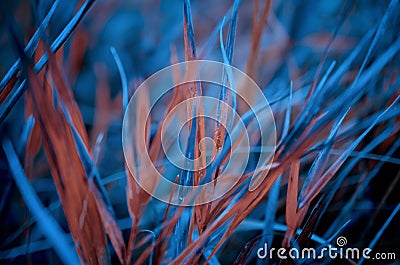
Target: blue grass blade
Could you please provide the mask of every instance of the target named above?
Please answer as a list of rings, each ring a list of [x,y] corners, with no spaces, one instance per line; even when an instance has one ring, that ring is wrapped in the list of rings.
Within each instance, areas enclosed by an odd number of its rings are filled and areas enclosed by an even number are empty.
[[[331,188],[326,198],[327,204],[328,206],[330,202],[337,193],[343,182],[345,178],[349,175],[351,171],[357,164],[361,159],[361,157],[356,157],[352,160],[344,167],[339,175],[336,179],[334,184]],[[397,128],[388,128],[377,137],[372,140],[361,152],[369,152],[376,148],[380,144],[389,137],[396,131],[400,130],[400,126],[397,126]],[[336,231],[336,227],[331,226],[325,233],[325,237],[328,237]]]
[[[274,98],[268,102],[271,107],[276,104],[282,102],[280,101],[287,99],[285,98],[290,97],[290,87],[292,84],[289,86],[289,92],[278,96],[279,97]],[[266,95],[267,99],[269,98]]]
[[[90,176],[94,167],[94,164],[84,143],[82,138],[79,134],[74,125],[72,121],[72,119],[67,109],[63,103],[63,102],[57,100],[58,96],[58,94],[57,89],[53,89],[53,94],[55,98],[55,104],[54,109],[58,109],[57,105],[62,110],[63,114],[67,121],[71,129],[75,142],[79,156],[82,162],[84,168],[86,172],[88,172]]]
[[[255,249],[262,247],[266,242],[268,246],[272,246],[274,234],[273,226],[276,220],[277,205],[279,198],[281,179],[280,175],[272,186],[269,192],[264,215],[264,225],[262,233],[263,234],[262,238],[259,242],[257,247]],[[265,264],[269,260],[263,261],[261,259],[257,261],[257,265]],[[267,255],[267,259],[269,258]]]
[[[212,173],[213,175],[221,164],[224,158],[228,153],[230,151],[231,145],[230,137],[226,137],[225,140],[224,144],[220,152],[211,164],[211,165],[206,168],[206,172],[205,176],[201,182],[200,186],[201,185],[203,185],[209,182],[211,182],[212,178]]]
[[[238,227],[236,231],[249,231],[262,230],[263,226],[264,225],[262,221],[258,220],[253,220],[249,218],[246,218]],[[273,228],[274,231],[279,232],[286,232],[288,228],[286,225],[278,223],[274,223]],[[321,244],[323,244],[327,243],[327,240],[315,234],[311,234],[311,240],[315,242]],[[304,230],[300,228],[296,230],[296,235],[300,235],[303,231]],[[328,246],[334,247],[328,243]]]
[[[332,75],[327,82],[326,86],[326,90],[327,89],[331,88],[337,84],[342,76],[349,70],[351,65],[362,50],[367,44],[373,36],[374,30],[375,29],[371,29],[365,34],[361,40],[357,45],[347,57],[345,60]]]
[[[336,61],[333,61],[322,78],[318,84],[316,88],[316,93],[319,93],[325,85],[328,79],[328,78],[331,74],[336,64]]]
[[[281,146],[286,146],[286,147],[283,151],[280,156],[283,157],[291,148],[295,143],[297,143],[298,138],[299,138],[312,119],[317,114],[320,109],[319,105],[314,104],[316,92],[311,97],[308,103],[305,107],[305,108],[300,114],[295,123],[292,127],[292,129],[284,139],[282,139]]]
[[[0,86],[0,91],[2,92],[5,87],[10,81],[20,68],[21,66],[21,61],[22,60],[18,59],[17,60],[10,68],[7,72],[2,80],[1,79]]]
[[[6,246],[10,244],[24,233],[28,227],[32,226],[36,221],[35,217],[31,218],[30,218],[28,222],[23,225],[17,230],[10,235],[1,243],[3,245],[1,246]],[[60,209],[61,205],[61,201],[57,200],[56,201],[50,204],[47,208],[47,210],[51,213],[52,213],[57,210]],[[72,237],[71,238],[67,238],[72,242]],[[1,258],[2,254],[1,256],[0,254],[0,260]],[[51,247],[51,246],[52,245],[48,246]]]
[[[28,180],[21,165],[10,140],[6,139],[2,142],[3,149],[6,155],[7,160],[9,164],[9,167],[13,175],[18,188],[23,198],[26,205],[33,215],[35,216],[37,223],[43,234],[52,245],[55,251],[62,261],[67,264],[80,264],[77,254],[71,245],[68,238],[54,219],[48,212],[41,202]]]
[[[211,165],[207,167],[206,172],[206,174],[202,181],[200,185],[203,185],[211,181],[211,177],[213,173],[214,172],[215,172],[222,162],[225,157],[231,149],[232,144],[230,140],[231,137],[226,137],[222,149],[211,164]],[[246,126],[251,122],[254,117],[254,113],[252,112],[257,113],[263,109],[257,106],[253,109],[251,109],[245,113],[242,117],[242,121],[244,125],[245,126]],[[234,141],[237,139],[233,139]]]
[[[226,101],[226,96],[225,77],[225,70],[223,73],[223,84],[221,87],[221,91],[220,93],[218,106],[217,111],[217,130],[220,126],[221,118],[221,111],[222,113],[221,107],[221,103],[222,101]],[[225,23],[225,19],[226,19],[224,16],[219,33],[220,39],[219,38],[220,44],[220,46],[222,54],[224,61],[225,64],[226,62],[229,66],[229,61],[227,57],[223,41],[222,31],[222,27]]]
[[[273,237],[273,230],[272,232],[273,225],[275,221],[275,216],[277,209],[277,203],[279,199],[280,189],[281,180],[281,176],[277,178],[277,179],[271,188],[270,192],[269,193],[266,207],[265,216],[264,222],[265,224],[263,231],[264,236],[266,240],[264,241],[268,243],[268,245],[272,245]]]
[[[178,219],[173,231],[173,233],[171,236],[169,246],[169,251],[168,249],[169,254],[168,258],[172,258],[172,260],[179,256],[180,253],[184,251],[187,246],[188,238],[190,237],[189,232],[189,227],[191,219],[192,219],[193,207],[185,207]]]
[[[66,42],[80,22],[89,10],[93,4],[95,0],[88,0],[83,4],[72,18],[57,37],[50,46],[50,51],[55,52]],[[37,64],[36,64],[34,68],[36,72],[37,72],[41,71],[48,60],[48,58],[47,54],[44,54],[39,60]]]
[[[226,56],[230,64],[232,63],[233,54],[235,38],[236,34],[236,28],[238,12],[238,9],[240,2],[239,0],[235,0],[234,3],[231,22],[227,39]]]
[[[341,65],[335,73],[327,81],[325,86],[321,89],[320,93],[314,93],[310,99],[304,110],[300,115],[293,127],[292,131],[289,135],[284,143],[289,147],[295,143],[297,138],[301,135],[301,133],[315,115],[320,109],[320,106],[325,103],[326,98],[333,97],[328,95],[335,91],[332,87],[335,86],[350,67],[352,62],[355,60],[356,56],[360,53],[362,49],[368,42],[372,37],[374,32],[374,28],[368,32],[364,36],[359,43],[353,50],[347,58]],[[330,105],[330,112],[327,114],[337,115],[338,110]],[[347,101],[342,100],[338,100],[335,102],[340,102],[342,103]],[[281,155],[282,157],[287,151],[283,151]],[[326,116],[324,122],[329,118]],[[324,124],[321,120],[319,124]],[[331,121],[332,117],[328,115]],[[291,148],[286,148],[288,150]]]
[[[2,124],[10,112],[13,107],[19,99],[23,94],[27,88],[27,81],[25,80],[23,80],[21,84],[18,85],[17,89],[14,89],[17,91],[11,92],[12,94],[7,97],[6,101],[1,104],[0,109],[0,124]]]
[[[102,182],[102,185],[106,185],[110,183],[122,180],[125,180],[126,176],[126,172],[125,171],[122,171],[115,173],[109,176],[103,178],[101,182]]]
[[[305,107],[305,108],[300,115],[304,113],[304,117],[307,121],[307,123],[310,122],[311,118],[315,116],[316,112],[317,114],[320,109],[325,101],[324,92],[323,90],[327,81],[333,70],[336,63],[334,60],[329,67],[316,87],[316,88],[315,92],[311,95],[311,97],[308,103]],[[321,103],[321,98],[324,98]]]
[[[24,125],[19,141],[17,145],[17,153],[22,154],[26,145],[27,141],[28,143],[29,136],[34,126],[35,122],[34,116],[30,115]]]
[[[341,231],[345,231],[344,230],[351,222],[351,220],[349,220],[346,222],[340,227],[339,228],[339,229],[326,241],[331,242],[343,232]]]
[[[69,113],[64,104],[60,101],[58,103],[71,129],[77,149],[79,157],[80,157],[84,168],[86,173],[89,178],[94,177],[95,183],[98,188],[107,208],[113,217],[115,217],[115,213],[112,207],[112,205],[109,197],[107,191],[104,186],[97,168],[96,167],[80,135],[73,124],[72,120]],[[52,89],[55,96],[58,94],[56,89]]]
[[[265,211],[263,234],[262,240],[258,243],[258,247],[263,247],[263,244],[266,242],[268,246],[272,246],[273,238],[274,235],[273,230],[273,225],[275,222],[275,216],[277,208],[277,204],[279,197],[280,189],[281,177],[280,175],[272,186],[269,192],[268,198]],[[288,103],[287,110],[285,114],[285,117],[282,130],[282,134],[281,141],[287,136],[289,130],[291,117],[291,110],[293,91],[293,82],[291,82],[290,87]],[[264,261],[258,260],[257,263],[259,265],[263,264]]]
[[[328,173],[330,174],[334,174],[345,161],[354,150],[364,138],[375,126],[376,125],[380,123],[382,119],[385,115],[388,112],[394,107],[392,106],[397,106],[400,96],[398,96],[388,108],[380,114],[374,122],[348,147],[345,151],[331,166],[324,175],[323,177],[325,177],[329,176]],[[312,200],[316,195],[317,194],[312,194],[310,193],[305,195],[303,200],[300,204],[300,208],[304,207],[304,206]]]
[[[315,86],[320,74],[320,70],[321,70],[323,65],[325,62],[331,47],[337,36],[342,26],[348,17],[352,8],[354,7],[355,3],[350,3],[350,1],[346,1],[345,5],[341,11],[340,13],[340,17],[337,24],[327,45],[326,46],[322,56],[322,58],[319,65],[317,69],[312,83],[309,91],[307,97],[313,92],[313,86]]]
[[[50,9],[44,18],[42,22],[31,38],[27,45],[25,49],[25,51],[28,55],[29,56],[33,56],[34,51],[35,51],[40,39],[43,35],[45,30],[50,22],[58,5],[60,2],[60,0],[55,0]]]
[[[359,157],[365,159],[382,161],[388,163],[390,163],[400,165],[400,159],[398,158],[392,157],[385,155],[381,155],[363,152],[361,152],[353,151],[351,155],[351,156],[355,157]],[[332,149],[331,152],[333,154],[339,155],[345,150]]]
[[[323,248],[327,247],[330,242],[331,242],[340,235],[341,235],[345,228],[350,224],[351,220],[349,220],[344,224],[329,238],[327,240],[325,243],[320,245],[317,250],[317,253],[319,253],[321,252]]]
[[[12,180],[9,178],[5,179],[3,179],[3,187],[1,196],[0,201],[0,215],[3,215],[3,211],[5,210],[5,206],[8,204],[13,185],[12,184]],[[4,239],[1,245],[3,246],[7,244],[4,244]]]
[[[338,138],[340,139],[347,138],[352,135],[354,135],[365,129],[369,127],[369,126],[381,113],[380,112],[373,114],[364,120],[359,122],[355,127],[349,130],[342,133]],[[381,122],[385,122],[400,116],[400,108],[393,108],[391,112],[386,114],[385,117],[382,118]]]
[[[168,258],[175,259],[185,249],[187,245],[188,239],[191,235],[189,233],[189,228],[193,213],[193,207],[185,207],[178,219],[171,236],[170,242],[168,250]],[[181,169],[178,179],[178,184],[183,186],[178,188],[178,197],[181,202],[188,198],[186,197],[190,191],[190,190],[193,185],[193,179],[194,175],[193,171],[189,170]],[[196,137],[197,127],[197,118],[194,118],[192,124],[188,140],[187,147],[185,152],[188,163],[192,163],[194,157]],[[179,207],[174,207],[176,212]],[[193,111],[196,113],[196,110]]]
[[[349,201],[345,204],[340,213],[333,223],[332,222],[332,227],[336,227],[346,219],[351,213],[351,211],[356,203],[357,199],[363,194],[371,181],[379,172],[381,168],[385,162],[384,161],[380,161],[374,168],[371,172],[369,172],[365,179],[361,182],[359,187],[357,189],[353,194]],[[396,152],[400,146],[400,139],[394,143],[389,150],[386,155],[390,156]]]
[[[228,46],[226,50],[223,43],[222,28],[220,30],[220,46],[224,62],[225,65],[222,78],[223,82],[222,84],[220,96],[218,106],[217,121],[218,119],[217,128],[219,128],[221,119],[221,105],[223,100],[228,104],[227,100],[226,89],[226,85],[225,85],[227,77],[231,87],[232,105],[232,111],[235,112],[237,107],[235,88],[235,84],[232,70],[230,67],[232,60],[233,50],[230,56],[228,54]],[[232,33],[233,37],[232,36],[230,42],[228,45],[234,47],[234,33]],[[230,124],[227,125],[229,131],[233,124],[233,120],[232,118]],[[229,32],[236,30],[231,27]],[[233,117],[234,113],[230,116]],[[234,22],[233,20],[231,26]]]
[[[385,50],[385,52],[380,55],[374,62],[365,72],[360,78],[359,80],[359,84],[357,84],[358,87],[362,87],[366,86],[369,81],[376,76],[376,74],[380,72],[399,52],[400,48],[400,35],[389,48]]]
[[[226,57],[224,51],[223,54],[224,58],[224,62],[226,65],[228,61],[230,66],[232,63],[234,46],[236,34],[236,28],[238,13],[238,8],[240,4],[241,0],[235,0],[232,13],[232,17],[229,31],[228,35],[226,51]],[[232,107],[235,112],[237,107],[235,88],[235,85],[233,75],[231,68],[227,68],[227,73],[230,84],[232,88],[231,92],[232,100]],[[220,38],[220,41],[223,49],[223,43]],[[220,32],[222,33],[222,28]],[[225,76],[224,79],[225,81]]]
[[[365,68],[371,57],[375,51],[380,41],[388,26],[389,19],[395,14],[395,9],[398,3],[398,1],[396,0],[392,0],[389,5],[383,17],[373,38],[366,55],[360,67],[356,76],[349,89],[348,90],[353,92]],[[385,56],[381,56],[381,58],[383,57]]]
[[[390,62],[395,55],[399,52],[400,48],[400,37],[398,37],[394,43],[381,55],[373,63],[358,80],[358,83],[351,87],[353,89],[347,89],[348,92],[339,99],[330,105],[331,112],[320,120],[315,126],[316,129],[330,119],[336,115],[335,113],[344,107],[349,107],[361,98],[364,94],[366,90],[368,82],[372,79],[376,77],[376,74],[383,69],[386,64]]]
[[[214,265],[221,265],[221,264],[215,255],[213,255],[209,261],[209,263],[207,264]],[[212,252],[212,249],[207,248],[204,252],[203,255],[206,260],[208,259]]]
[[[196,46],[194,36],[194,31],[192,19],[191,8],[190,0],[184,0],[184,18],[187,24],[187,30],[190,52],[191,52],[190,56],[193,58],[196,58]]]
[[[26,46],[24,50],[25,52],[28,56],[32,56],[35,50],[44,31],[47,27],[60,1],[61,0],[55,0],[50,9],[40,25],[31,38]],[[1,81],[0,84],[0,91],[2,91],[6,85],[17,72],[21,67],[21,60],[22,59],[18,58],[15,63],[14,63]]]
[[[210,255],[211,255],[215,256],[215,252],[213,255],[213,253],[216,247],[220,241],[220,239],[224,237],[228,230],[230,221],[234,218],[230,218],[216,230],[206,241],[205,248],[206,246],[205,252],[209,253],[208,254],[208,259]]]
[[[284,140],[281,144],[287,146],[281,155],[282,157],[289,151],[291,146],[295,143],[297,139],[304,130],[304,128],[308,125],[315,113],[319,111],[319,107],[321,103],[317,104],[317,99],[320,98],[325,100],[326,99],[325,95],[317,98],[317,96],[320,93],[326,94],[324,91],[330,88],[335,85],[346,72],[349,68],[356,57],[367,43],[373,35],[373,31],[371,29],[361,40],[357,46],[353,50],[347,58],[336,71],[336,72],[332,74],[332,77],[327,80],[325,87],[321,88],[322,89],[315,92],[321,91],[318,93],[314,93],[311,97],[308,103],[305,108],[300,114],[295,123],[292,130]]]
[[[378,232],[374,238],[369,245],[369,248],[373,249],[380,238],[385,230],[392,220],[397,213],[399,212],[400,208],[400,203],[399,203],[388,218],[384,224]]]
[[[399,51],[400,47],[400,37],[397,38],[395,42],[391,45],[389,49],[381,55],[378,58],[372,65],[364,75],[365,68],[371,57],[375,51],[379,43],[379,42],[387,28],[391,18],[395,13],[395,9],[398,4],[398,0],[392,0],[389,5],[385,14],[381,21],[369,47],[369,48],[355,79],[347,90],[345,90],[349,92],[343,96],[342,101],[336,101],[335,106],[331,106],[332,111],[332,115],[334,115],[334,111],[343,107],[342,103],[346,101],[349,107],[355,102],[359,100],[365,91],[367,82],[376,75],[374,74],[379,72],[395,55]],[[331,118],[331,115],[327,115],[324,120]]]
[[[210,247],[209,247],[205,249],[203,253],[203,257],[207,260],[212,253],[213,249]],[[214,254],[209,261],[209,264],[212,265],[220,265],[220,263],[216,256]],[[197,240],[199,236],[197,230],[194,230],[193,235],[193,240]]]
[[[40,72],[44,67],[47,64],[48,60],[48,56],[46,53],[38,60],[39,61],[35,64],[34,69],[36,72]]]
[[[226,48],[224,47],[224,43],[222,35],[222,30],[225,23],[226,17],[223,18],[219,32],[219,40],[224,64],[228,65],[232,65],[233,49],[235,44],[236,28],[237,17],[240,1],[235,0],[233,7],[231,23],[229,29],[227,41]],[[225,67],[222,76],[222,83],[221,92],[219,98],[217,114],[217,129],[219,129],[221,125],[221,107],[222,101],[227,102],[226,88],[225,84],[226,80],[226,75],[228,76],[228,80],[230,84],[231,88],[232,104],[232,111],[236,111],[236,97],[234,80],[232,70],[230,67]],[[232,119],[229,125],[228,123],[228,131],[233,124],[233,120]],[[222,140],[224,144],[227,135],[225,135],[225,139]]]
[[[383,17],[375,35],[370,46],[361,66],[353,83],[350,89],[356,84],[370,58],[373,54],[388,26],[389,19],[391,19],[391,17],[395,15],[395,8],[396,8],[398,4],[398,0],[392,0],[389,5]]]
[[[74,16],[63,30],[56,39],[51,45],[50,48],[52,52],[56,51],[62,46],[72,33],[84,16],[88,11],[95,0],[90,0],[85,2]],[[0,111],[0,125],[2,123],[9,113],[12,108],[27,88],[25,79],[18,88],[16,92],[14,92],[7,104],[2,104]],[[22,63],[21,58],[25,61],[24,57],[28,58],[25,53],[20,53],[20,63],[16,63],[12,66],[3,79],[0,84],[0,91],[2,91],[6,85],[16,73],[22,67]],[[41,71],[48,60],[47,54],[44,54],[39,60],[37,64],[34,66],[34,70],[37,72]]]
[[[74,16],[69,22],[50,46],[51,51],[55,52],[62,46],[72,33],[84,16],[88,11],[94,2],[94,0],[89,0],[84,3]],[[20,68],[20,64],[16,62],[11,68],[4,78],[0,84],[0,90],[3,90],[4,87]],[[47,62],[48,59],[45,53],[40,59],[35,68],[37,72],[41,70]],[[51,17],[50,15],[47,20],[50,21]],[[38,34],[42,32],[39,30]],[[54,10],[55,8],[57,6],[54,6]],[[32,45],[34,44],[32,41]],[[31,49],[33,49],[29,47]]]
[[[113,47],[110,48],[110,49],[119,71],[122,87],[123,108],[125,112],[128,104],[128,88],[127,77],[121,60],[115,48]]]
[[[369,245],[369,249],[373,249],[380,238],[395,216],[399,211],[400,209],[400,202],[393,211],[382,227],[378,232],[374,238]],[[357,264],[358,265],[360,265],[364,262],[365,258],[363,255]]]
[[[273,237],[273,225],[275,221],[275,216],[277,208],[277,202],[279,197],[281,177],[280,175],[272,186],[268,196],[265,212],[264,222],[263,235],[262,239],[258,245],[260,248],[265,241],[270,247],[272,245]],[[291,114],[291,110],[293,91],[293,82],[291,82],[290,87],[288,103],[287,110],[285,114],[285,117],[282,130],[282,134],[281,141],[285,138],[288,133],[290,125]],[[256,263],[261,265],[261,259]]]
[[[50,48],[53,52],[58,50],[65,42],[71,35],[80,22],[89,10],[95,1],[93,0],[88,0],[83,4],[72,18],[64,28],[58,36],[51,45]]]
[[[103,141],[104,137],[104,133],[102,131],[101,134],[100,132],[96,138],[95,146],[92,148],[93,152],[93,163],[96,167],[98,165],[100,154],[101,148],[101,144]]]
[[[291,81],[290,85],[289,98],[288,103],[287,110],[285,114],[285,117],[282,130],[281,142],[285,139],[288,134],[290,126],[291,116],[291,109],[293,97],[293,82]]]
[[[330,132],[330,133],[325,141],[324,145],[324,149],[320,152],[318,154],[311,167],[304,183],[301,191],[299,195],[298,201],[302,201],[303,196],[307,187],[311,180],[315,179],[317,177],[322,175],[325,168],[328,160],[328,156],[330,151],[333,146],[335,138],[343,121],[347,115],[350,109],[348,109],[342,116],[341,118],[337,119]]]
[[[51,249],[53,244],[46,239],[42,239],[44,240],[39,240],[20,245],[16,247],[9,249],[0,251],[0,260],[9,260],[17,258],[21,256],[25,256],[29,254],[49,249]],[[68,241],[72,246],[73,242],[72,239]],[[8,264],[5,261],[4,264]],[[81,264],[79,263],[74,263],[77,264]]]
[[[228,231],[229,228],[231,223],[234,218],[234,216],[230,216],[224,223],[206,240],[205,244],[206,250],[211,250],[210,255],[213,254],[215,248],[220,242],[220,241]],[[219,222],[224,216],[225,214],[229,214],[229,211],[233,206],[235,204],[242,198],[247,191],[246,185],[243,185],[242,188],[231,201],[221,214],[216,218],[215,222]]]
[[[190,131],[189,138],[188,137],[186,152],[185,152],[187,160],[185,161],[188,163],[192,163],[193,159],[194,159],[195,147],[196,138],[197,126],[198,122],[197,121],[197,117],[193,118],[192,127]],[[178,180],[178,184],[186,186],[192,186],[193,184],[193,171],[189,170],[182,169]],[[196,110],[193,111],[196,113]]]
[[[228,21],[229,23],[230,18],[226,18],[228,13],[231,11],[229,9],[228,11],[223,18],[216,26],[211,33],[207,39],[207,40],[203,46],[203,47],[200,48],[199,57],[201,59],[205,58],[208,55],[212,45],[214,44],[215,39],[218,39],[220,30],[222,28],[223,30],[227,24]]]
[[[201,48],[199,53],[199,57],[200,59],[205,58],[212,49],[211,48],[211,47],[216,39],[218,39],[219,32],[221,28],[224,28],[231,19],[231,17],[227,17],[229,13],[233,13],[233,9],[235,8],[235,2],[234,5],[229,8],[223,17],[224,19],[217,24],[214,28],[212,32],[211,32],[203,46]],[[242,0],[238,0],[238,7],[242,2]]]
[[[152,249],[149,256],[149,265],[152,265],[153,263],[154,249],[156,238],[156,236],[154,232],[150,230],[144,229],[146,230],[142,230],[138,232],[141,233],[147,233],[151,235],[151,247]]]

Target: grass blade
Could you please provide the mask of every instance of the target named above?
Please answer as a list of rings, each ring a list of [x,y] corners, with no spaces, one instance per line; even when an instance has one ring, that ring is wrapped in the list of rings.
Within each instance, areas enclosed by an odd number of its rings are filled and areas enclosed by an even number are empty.
[[[70,243],[65,234],[54,219],[48,212],[42,204],[25,175],[22,167],[12,145],[11,140],[5,139],[2,143],[3,149],[6,154],[10,169],[13,175],[18,188],[28,208],[34,216],[43,234],[51,243],[56,253],[65,264],[80,264],[78,257],[70,244]]]
[[[123,108],[125,111],[128,104],[128,90],[127,77],[121,60],[115,48],[113,47],[110,48],[110,49],[114,59],[117,65],[120,76],[121,81],[122,85],[123,104]]]
[[[400,208],[400,203],[399,203],[385,222],[381,229],[378,232],[374,238],[369,245],[369,249],[373,249],[378,241],[397,213],[399,212]],[[364,254],[356,265],[361,265],[364,261],[365,259]]]

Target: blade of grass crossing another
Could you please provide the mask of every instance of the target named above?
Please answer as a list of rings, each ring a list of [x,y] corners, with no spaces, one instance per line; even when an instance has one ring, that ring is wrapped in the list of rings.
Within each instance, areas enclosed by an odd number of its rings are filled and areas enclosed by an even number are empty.
[[[25,203],[35,218],[38,225],[43,234],[52,245],[57,254],[64,263],[74,265],[80,264],[78,257],[61,228],[51,215],[50,215],[41,202],[30,183],[26,177],[22,167],[12,145],[11,141],[7,139],[2,141],[2,146],[9,164],[10,169],[14,177],[14,179],[21,194],[24,199]]]

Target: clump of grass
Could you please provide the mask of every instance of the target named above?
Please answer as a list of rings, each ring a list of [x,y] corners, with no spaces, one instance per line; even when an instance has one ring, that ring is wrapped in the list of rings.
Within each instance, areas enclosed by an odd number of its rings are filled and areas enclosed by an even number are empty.
[[[133,150],[138,166],[130,171],[123,159],[120,141],[122,114],[127,108],[129,97],[141,79],[151,74],[138,67],[136,74],[127,60],[127,49],[119,44],[107,45],[107,62],[90,62],[95,44],[90,37],[99,30],[78,25],[85,15],[92,24],[100,18],[88,12],[95,1],[86,1],[76,7],[56,35],[50,27],[60,21],[59,1],[55,1],[45,12],[32,3],[34,32],[28,41],[22,39],[17,20],[9,13],[6,4],[2,4],[2,17],[17,58],[0,81],[0,118],[3,155],[1,161],[4,172],[0,210],[9,229],[2,229],[0,259],[9,262],[52,262],[44,258],[53,249],[62,263],[176,264],[247,264],[264,262],[256,258],[256,249],[264,244],[285,248],[334,245],[337,236],[345,235],[354,247],[387,247],[391,245],[378,241],[385,235],[397,245],[398,239],[387,231],[398,233],[390,225],[399,210],[399,199],[394,199],[398,185],[400,111],[399,64],[400,38],[395,35],[398,24],[395,15],[400,9],[397,1],[391,0],[375,25],[360,35],[354,47],[338,55],[331,51],[337,46],[347,47],[348,43],[337,36],[352,17],[352,9],[361,8],[345,2],[328,40],[318,35],[310,38],[325,44],[323,52],[312,51],[317,60],[308,59],[301,67],[296,67],[297,45],[305,42],[288,33],[275,16],[288,6],[268,0],[260,2],[234,1],[231,7],[222,11],[213,28],[203,29],[208,23],[195,15],[196,6],[185,0],[179,9],[182,19],[179,42],[159,48],[138,46],[144,50],[149,49],[143,69],[158,70],[153,54],[165,64],[178,62],[180,57],[187,61],[199,59],[218,59],[226,64],[235,65],[235,56],[243,59],[238,64],[263,87],[275,116],[278,134],[277,145],[271,168],[257,168],[250,162],[240,180],[225,196],[206,204],[187,207],[164,203],[154,199],[135,181],[135,177],[150,178],[148,169],[139,166],[146,156],[145,150]],[[239,112],[251,135],[254,150],[260,145],[253,114],[232,89],[228,90],[223,86],[215,88],[200,82],[191,82],[175,88],[168,102],[154,113],[150,122],[139,112],[136,118],[148,123],[144,136],[140,130],[132,133],[132,143],[144,137],[150,159],[160,172],[172,175],[175,184],[196,185],[210,181],[218,181],[219,174],[229,162],[231,152],[237,152],[237,142],[227,140],[225,127],[230,113],[221,105],[217,107],[218,117],[210,131],[202,115],[205,107],[201,101],[187,107],[187,115],[194,113],[199,116],[188,123],[187,157],[193,159],[201,157],[202,139],[211,133],[217,147],[214,161],[206,168],[197,171],[177,170],[170,167],[161,145],[161,129],[173,107],[185,100],[217,91],[215,96]],[[265,174],[266,178],[252,191],[248,190],[251,179],[255,174]],[[93,6],[103,17],[116,7],[99,3]],[[152,38],[157,29],[144,23],[144,34],[137,39]],[[95,84],[92,93],[78,90],[88,77]],[[143,94],[137,109],[148,110],[149,95]],[[372,216],[366,232],[351,230],[369,220],[364,216]],[[149,4],[140,4],[138,10],[149,13]],[[139,16],[130,18],[139,25],[146,19]],[[228,70],[224,75],[224,82],[233,82]],[[84,63],[93,63],[95,71],[87,70]],[[383,187],[377,196],[373,193],[378,183]],[[15,204],[19,212],[26,207],[26,215],[15,214]],[[186,73],[175,73],[175,83]],[[249,33],[240,24],[252,24]],[[290,263],[313,262],[290,259]],[[244,43],[247,51],[237,50]],[[19,228],[10,224],[17,219]],[[362,259],[348,262],[362,264]],[[260,156],[254,151],[252,160]],[[155,190],[158,183],[149,183]],[[176,12],[167,8],[166,14]]]

